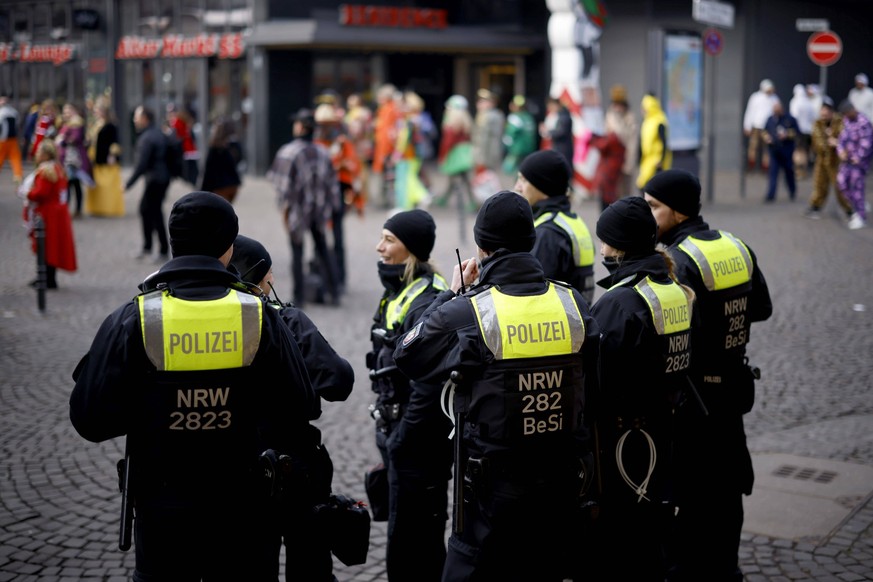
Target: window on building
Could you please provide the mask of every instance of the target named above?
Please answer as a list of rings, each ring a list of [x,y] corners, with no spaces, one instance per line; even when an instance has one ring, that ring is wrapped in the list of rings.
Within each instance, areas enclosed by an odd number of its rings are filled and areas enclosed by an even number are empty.
[[[71,32],[71,16],[69,3],[65,2],[56,2],[51,5],[51,27],[49,35],[53,42],[68,40]]]

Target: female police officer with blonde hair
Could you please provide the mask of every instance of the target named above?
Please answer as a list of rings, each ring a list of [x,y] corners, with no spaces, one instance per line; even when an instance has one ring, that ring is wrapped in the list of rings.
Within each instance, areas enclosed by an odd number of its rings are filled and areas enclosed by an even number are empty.
[[[448,435],[451,429],[450,420],[440,411],[439,390],[412,382],[396,368],[393,356],[395,341],[412,328],[437,294],[449,286],[428,261],[434,245],[436,226],[431,215],[419,208],[394,214],[384,224],[376,250],[379,254],[378,273],[384,287],[372,328],[373,349],[366,358],[377,399],[370,411],[376,422],[376,441],[388,478],[388,543],[386,555],[388,579],[393,582],[406,580],[439,581],[445,558],[445,528],[447,519],[448,483],[451,477],[452,451]]]
[[[670,256],[656,249],[657,225],[648,205],[641,197],[628,197],[611,204],[600,216],[596,229],[608,275],[597,283],[608,290],[594,304],[591,312],[601,329],[600,390],[596,398],[589,400],[586,410],[598,436],[601,476],[600,512],[595,524],[593,543],[599,550],[592,552],[585,572],[592,580],[625,579],[639,582],[665,580],[664,544],[672,508],[671,484],[672,415],[688,387],[687,375],[691,357],[690,341],[694,292],[676,281]],[[617,561],[608,558],[616,546],[633,559]]]

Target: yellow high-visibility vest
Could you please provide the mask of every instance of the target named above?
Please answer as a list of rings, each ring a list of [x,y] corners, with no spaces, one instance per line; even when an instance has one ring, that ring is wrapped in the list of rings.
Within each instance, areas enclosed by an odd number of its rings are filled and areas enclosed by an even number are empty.
[[[658,335],[666,335],[688,330],[690,329],[692,309],[692,302],[679,285],[672,281],[668,283],[657,283],[647,276],[632,288],[644,299],[650,310],[655,328]]]
[[[422,293],[425,289],[431,285],[431,280],[426,277],[419,277],[406,286],[397,296],[388,302],[385,312],[385,328],[390,331],[402,323],[414,299]],[[438,290],[443,291],[449,288],[444,278],[437,274],[433,274],[433,286]]]
[[[751,281],[753,266],[751,255],[745,244],[728,232],[718,231],[721,236],[714,240],[704,240],[690,236],[678,245],[679,249],[687,254],[697,265],[706,288],[710,291],[716,291],[738,286]]]
[[[145,349],[150,360],[159,371],[185,371],[227,369],[249,366],[252,362],[260,344],[262,324],[262,302],[258,297],[232,289],[221,299],[197,301],[181,299],[164,290],[149,293],[137,297]]]
[[[534,224],[535,228],[553,218],[553,222],[569,235],[570,240],[573,253],[574,264],[578,267],[590,266],[594,264],[594,250],[592,238],[589,230],[583,220],[578,216],[574,218],[563,212],[555,213],[547,212],[536,218]]]
[[[497,360],[543,357],[575,353],[580,350],[585,338],[585,328],[580,310],[570,289],[550,282],[547,290],[543,295],[527,296],[515,296],[504,294],[494,287],[471,298],[481,334],[487,346]]]

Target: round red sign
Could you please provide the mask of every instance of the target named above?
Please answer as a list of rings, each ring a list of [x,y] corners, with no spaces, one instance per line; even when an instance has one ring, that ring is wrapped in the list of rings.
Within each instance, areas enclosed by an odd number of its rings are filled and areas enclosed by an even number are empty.
[[[841,56],[842,52],[842,43],[840,37],[835,33],[831,31],[820,31],[812,34],[807,43],[807,52],[811,60],[816,64],[820,66],[830,66],[837,62]]]

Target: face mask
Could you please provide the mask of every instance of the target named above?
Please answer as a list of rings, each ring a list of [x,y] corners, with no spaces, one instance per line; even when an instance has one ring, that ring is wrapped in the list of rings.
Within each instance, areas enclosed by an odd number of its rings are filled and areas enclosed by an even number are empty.
[[[619,257],[615,256],[607,256],[603,258],[602,263],[607,270],[610,274],[614,274],[616,270],[620,267],[621,261]]]

